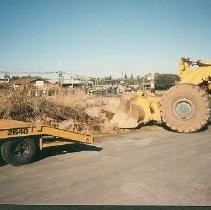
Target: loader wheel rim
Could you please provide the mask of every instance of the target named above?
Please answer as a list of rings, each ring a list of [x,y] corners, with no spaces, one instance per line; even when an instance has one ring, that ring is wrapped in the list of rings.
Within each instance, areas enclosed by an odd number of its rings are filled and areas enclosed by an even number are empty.
[[[190,100],[186,99],[179,99],[179,101],[178,99],[174,105],[173,110],[174,114],[178,119],[183,120],[187,120],[191,119],[194,113],[194,106],[192,102]]]
[[[18,142],[12,146],[11,151],[12,154],[17,157],[20,157],[28,153],[29,151],[29,147],[28,143],[23,140],[22,140]]]

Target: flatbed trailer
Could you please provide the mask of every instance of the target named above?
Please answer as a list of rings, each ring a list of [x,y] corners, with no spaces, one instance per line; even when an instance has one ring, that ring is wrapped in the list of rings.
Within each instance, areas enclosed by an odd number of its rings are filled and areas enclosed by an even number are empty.
[[[2,119],[0,122],[0,140],[1,154],[4,161],[10,164],[15,165],[19,165],[26,164],[32,162],[35,154],[38,150],[42,150],[43,148],[74,143],[76,142],[85,143],[89,144],[93,142],[93,135],[87,135],[81,134],[74,132],[43,125],[37,126],[25,122],[13,120],[8,120]]]

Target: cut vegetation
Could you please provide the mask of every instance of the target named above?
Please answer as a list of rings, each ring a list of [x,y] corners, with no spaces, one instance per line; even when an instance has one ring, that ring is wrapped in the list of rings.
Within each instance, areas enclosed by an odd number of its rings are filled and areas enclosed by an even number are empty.
[[[95,108],[105,106],[108,102],[108,98],[87,94],[82,90],[76,90],[67,92],[60,88],[54,96],[31,96],[29,89],[21,90],[7,90],[3,89],[5,90],[0,90],[0,96],[2,99],[0,102],[0,119],[10,119],[19,120],[36,124],[42,124],[65,129],[76,132],[87,133],[106,133],[114,129],[116,129],[109,124],[109,116],[105,113],[100,113],[93,117],[93,116],[87,114],[87,110],[97,109]]]

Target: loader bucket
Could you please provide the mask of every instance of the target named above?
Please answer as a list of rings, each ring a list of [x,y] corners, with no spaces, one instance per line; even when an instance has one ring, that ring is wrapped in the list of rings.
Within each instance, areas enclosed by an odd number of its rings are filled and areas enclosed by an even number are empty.
[[[138,122],[140,118],[141,113],[144,114],[142,111],[142,108],[133,103],[132,98],[131,96],[126,95],[122,95],[120,99],[120,103],[118,108],[112,120],[112,123],[117,124],[118,127],[121,128],[136,128],[139,124]]]
[[[158,122],[161,121],[160,114],[158,98],[154,95],[141,92],[136,92],[138,93],[130,94],[126,94],[122,95],[120,99],[120,103],[114,116],[112,120],[112,123],[116,124],[119,128],[136,128],[139,124],[144,123],[146,123],[153,120]]]

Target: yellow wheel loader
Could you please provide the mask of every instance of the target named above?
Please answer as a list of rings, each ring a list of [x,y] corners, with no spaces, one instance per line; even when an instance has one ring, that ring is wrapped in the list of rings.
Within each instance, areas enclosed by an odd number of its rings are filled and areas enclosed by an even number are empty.
[[[121,97],[119,106],[112,120],[119,128],[135,128],[142,124],[152,121],[163,122],[171,129],[180,132],[189,133],[197,131],[203,128],[208,122],[210,118],[210,108],[209,97],[211,90],[211,62],[197,60],[199,61],[192,61],[188,58],[181,58],[179,65],[179,71],[180,83],[167,90],[161,99],[153,94],[148,94],[141,92],[130,94],[125,93]]]

